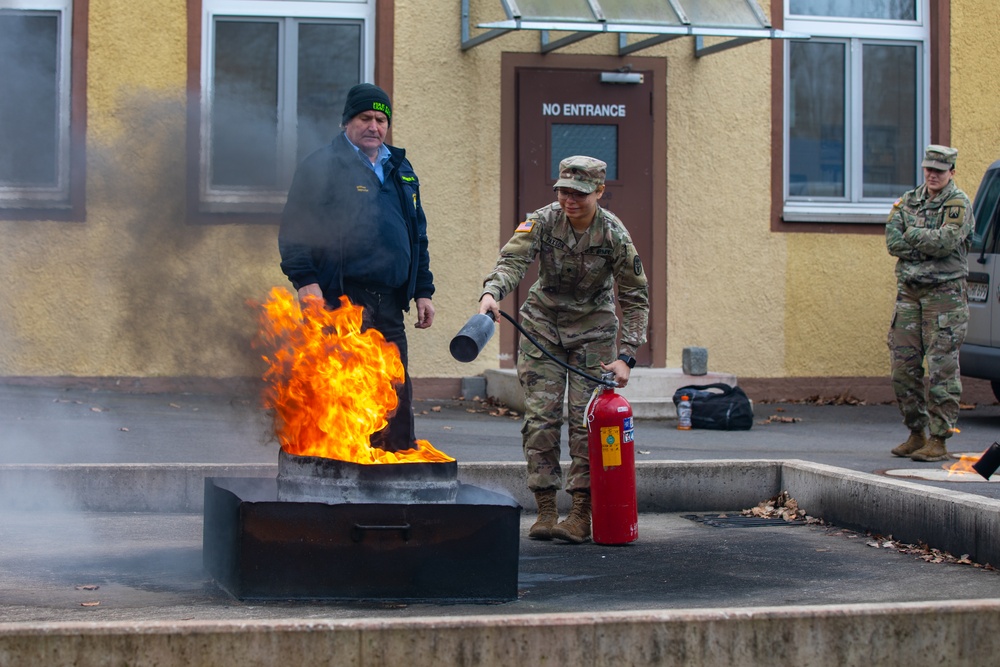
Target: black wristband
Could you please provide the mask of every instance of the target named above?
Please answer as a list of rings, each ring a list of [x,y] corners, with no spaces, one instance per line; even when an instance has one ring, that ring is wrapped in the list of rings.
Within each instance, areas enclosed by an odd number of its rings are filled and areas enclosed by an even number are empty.
[[[636,363],[636,359],[629,355],[623,353],[623,354],[618,355],[617,359],[623,361],[627,364],[630,369],[634,368]]]

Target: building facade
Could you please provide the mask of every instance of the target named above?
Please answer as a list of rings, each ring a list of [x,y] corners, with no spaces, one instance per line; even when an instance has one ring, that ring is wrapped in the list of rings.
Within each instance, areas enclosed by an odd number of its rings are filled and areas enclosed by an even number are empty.
[[[1000,156],[1000,109],[990,100],[1000,81],[990,56],[999,28],[992,2],[807,0],[637,2],[557,3],[492,0],[171,0],[0,0],[0,143],[11,147],[0,158],[0,376],[42,378],[238,378],[259,376],[254,303],[287,282],[278,269],[277,220],[297,160],[335,135],[346,89],[360,81],[373,81],[391,93],[394,109],[390,143],[404,147],[421,180],[437,293],[434,327],[410,333],[410,368],[418,395],[457,395],[460,378],[513,363],[514,331],[505,325],[476,361],[463,365],[451,358],[447,343],[476,310],[482,279],[522,215],[552,201],[553,165],[570,153],[595,154],[610,163],[605,204],[626,221],[649,274],[652,304],[649,337],[639,363],[654,367],[680,367],[683,347],[706,347],[711,369],[735,374],[761,397],[807,396],[825,391],[888,391],[885,337],[895,293],[892,260],[884,249],[883,223],[896,196],[920,182],[919,157],[927,142],[958,146],[957,182],[972,197],[988,164]],[[501,305],[515,310],[517,293]],[[566,14],[548,16],[552,3]]]

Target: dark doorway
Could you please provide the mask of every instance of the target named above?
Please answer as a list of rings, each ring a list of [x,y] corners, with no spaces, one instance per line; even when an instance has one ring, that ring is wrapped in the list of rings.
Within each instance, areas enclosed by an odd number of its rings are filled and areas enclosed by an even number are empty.
[[[644,263],[650,283],[651,314],[648,341],[636,354],[640,366],[663,365],[665,350],[657,350],[655,314],[664,300],[664,281],[662,240],[665,236],[665,216],[655,214],[664,208],[656,205],[656,197],[665,198],[665,185],[657,165],[662,165],[666,142],[655,140],[662,135],[663,117],[657,123],[657,90],[664,86],[663,68],[646,67],[632,59],[605,58],[607,67],[600,62],[584,63],[572,57],[546,56],[544,62],[512,67],[511,77],[515,105],[504,104],[514,115],[512,192],[504,188],[504,200],[514,202],[512,216],[502,216],[500,235],[505,242],[525,215],[556,200],[552,188],[557,178],[560,159],[579,154],[594,156],[608,163],[606,191],[599,203],[620,217],[628,229]],[[517,289],[502,306],[514,314],[538,275],[534,266]],[[513,361],[515,337],[501,337],[502,358]],[[630,75],[628,84],[601,81],[609,74],[621,74],[622,68]]]

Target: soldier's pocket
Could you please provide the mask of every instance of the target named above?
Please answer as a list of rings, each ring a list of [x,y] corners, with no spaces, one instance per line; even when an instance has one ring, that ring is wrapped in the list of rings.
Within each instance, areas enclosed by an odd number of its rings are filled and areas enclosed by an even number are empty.
[[[946,312],[939,313],[937,318],[938,328],[934,343],[934,347],[939,351],[948,352],[956,351],[964,341],[968,327],[969,313],[967,307]]]
[[[519,338],[519,359],[529,363],[546,360],[548,356],[537,346],[528,340],[526,336],[522,335]]]

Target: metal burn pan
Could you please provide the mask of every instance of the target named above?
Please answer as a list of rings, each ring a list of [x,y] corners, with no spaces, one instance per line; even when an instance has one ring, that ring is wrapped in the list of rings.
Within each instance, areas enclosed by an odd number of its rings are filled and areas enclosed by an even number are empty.
[[[457,478],[457,462],[420,462],[396,464],[361,464],[319,457],[290,455],[282,449],[279,453],[279,472],[277,478],[278,500],[334,503],[450,503],[455,501],[459,484]]]
[[[495,602],[517,599],[520,506],[511,497],[461,483],[453,503],[327,503],[278,500],[278,480],[267,478],[206,478],[203,537],[204,567],[222,589],[239,599],[310,599]]]

